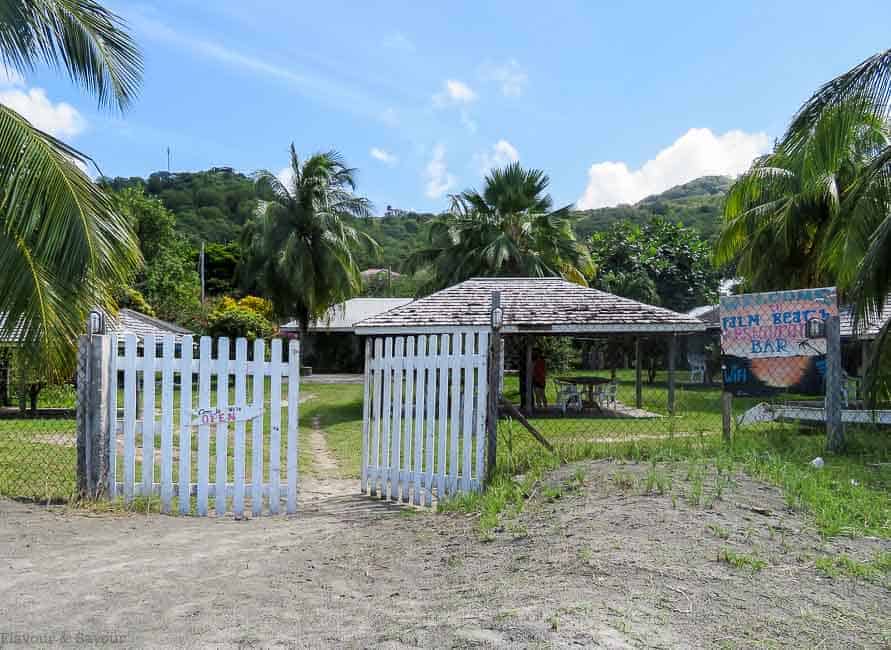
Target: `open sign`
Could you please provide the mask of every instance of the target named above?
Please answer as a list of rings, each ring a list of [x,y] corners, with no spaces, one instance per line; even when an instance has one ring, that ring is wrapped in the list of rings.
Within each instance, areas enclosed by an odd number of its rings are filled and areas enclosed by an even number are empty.
[[[225,408],[200,408],[193,411],[193,415],[192,426],[204,426],[240,422],[251,420],[262,415],[263,412],[262,407],[250,406],[232,406]]]

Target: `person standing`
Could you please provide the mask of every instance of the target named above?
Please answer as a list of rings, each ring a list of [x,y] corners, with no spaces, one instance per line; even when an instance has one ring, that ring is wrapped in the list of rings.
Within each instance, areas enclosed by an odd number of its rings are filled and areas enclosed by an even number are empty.
[[[534,407],[540,407],[547,408],[548,405],[546,393],[547,369],[545,360],[540,354],[536,354],[533,363],[532,379],[533,383]]]

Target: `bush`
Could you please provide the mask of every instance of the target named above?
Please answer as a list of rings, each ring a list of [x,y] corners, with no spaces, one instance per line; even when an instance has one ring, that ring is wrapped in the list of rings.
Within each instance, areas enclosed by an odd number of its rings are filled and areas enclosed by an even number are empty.
[[[237,303],[238,307],[251,310],[258,314],[267,320],[273,321],[273,305],[269,300],[255,296],[249,295],[240,299]]]
[[[264,338],[272,337],[276,332],[274,324],[257,312],[234,303],[229,299],[232,304],[228,304],[225,300],[211,313],[208,319],[207,331],[209,335],[215,337],[224,336],[232,338],[244,337],[249,339]]]
[[[120,308],[128,308],[140,312],[149,316],[156,316],[156,313],[140,291],[132,287],[128,287],[116,291],[115,300]]]

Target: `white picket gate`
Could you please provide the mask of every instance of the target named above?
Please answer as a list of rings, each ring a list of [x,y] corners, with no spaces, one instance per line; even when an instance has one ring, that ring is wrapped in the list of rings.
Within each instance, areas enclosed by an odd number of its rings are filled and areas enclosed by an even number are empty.
[[[487,365],[489,330],[469,329],[448,334],[411,336],[390,336],[366,340],[365,387],[363,423],[361,489],[369,495],[430,505],[434,489],[438,498],[481,489],[484,467],[487,396]]]
[[[298,484],[299,342],[290,340],[287,361],[282,361],[282,340],[272,339],[267,361],[265,342],[254,340],[252,357],[249,361],[247,340],[236,339],[233,359],[229,338],[217,338],[215,357],[212,338],[202,336],[195,359],[192,336],[184,336],[178,344],[171,334],[157,341],[152,335],[144,337],[140,351],[135,335],[123,336],[123,350],[119,350],[119,340],[112,335],[107,401],[109,417],[109,491],[112,498],[122,495],[128,503],[138,496],[159,495],[162,512],[170,512],[173,497],[178,497],[178,510],[184,514],[192,513],[192,497],[196,496],[195,513],[206,516],[211,498],[217,515],[226,514],[229,502],[236,517],[244,516],[247,499],[253,516],[261,515],[265,500],[269,513],[280,513],[283,498],[286,513],[296,513]],[[283,408],[286,412],[285,450],[281,438]],[[282,377],[287,381],[286,402],[282,402]],[[285,454],[285,475],[282,481],[282,450]],[[197,378],[197,405],[193,394]],[[230,401],[230,384],[235,388]],[[161,390],[156,401],[156,386]]]

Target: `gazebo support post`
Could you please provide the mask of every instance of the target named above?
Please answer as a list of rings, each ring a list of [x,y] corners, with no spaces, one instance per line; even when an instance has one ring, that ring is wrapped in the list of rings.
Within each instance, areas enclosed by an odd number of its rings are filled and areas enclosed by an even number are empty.
[[[642,408],[642,369],[641,346],[641,341],[639,336],[635,338],[634,346],[635,362],[635,404],[638,409]]]
[[[533,340],[531,336],[526,336],[526,342],[525,357],[526,361],[525,366],[525,374],[523,391],[526,397],[526,411],[527,415],[531,415],[534,410],[532,381],[533,369]]]
[[[677,334],[672,334],[669,339],[668,354],[668,411],[670,415],[675,415],[675,397],[676,363]]]

